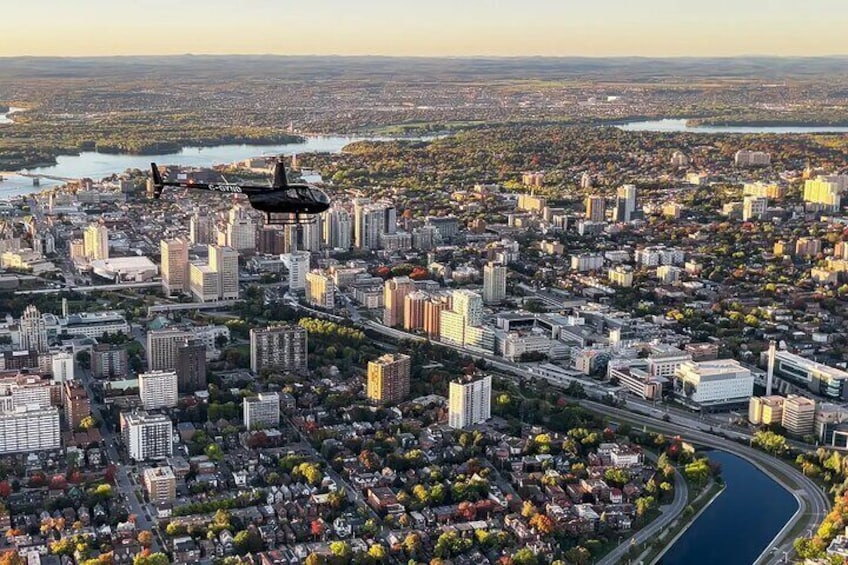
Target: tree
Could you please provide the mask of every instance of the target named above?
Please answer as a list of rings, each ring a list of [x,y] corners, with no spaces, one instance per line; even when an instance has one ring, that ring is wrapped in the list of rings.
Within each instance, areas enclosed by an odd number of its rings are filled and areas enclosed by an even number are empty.
[[[415,532],[411,532],[404,538],[403,545],[404,549],[410,557],[415,557],[420,551],[422,546],[422,542],[421,538],[419,534]]]
[[[591,554],[587,549],[581,546],[573,547],[566,551],[564,556],[568,562],[577,565],[585,565],[591,562]]]
[[[311,552],[306,558],[303,565],[321,565],[322,563],[321,557],[317,554]]]
[[[642,517],[655,507],[656,502],[653,496],[647,496],[645,497],[641,497],[636,499],[636,510],[637,516]]]
[[[554,523],[552,519],[546,515],[539,513],[532,517],[529,522],[530,526],[536,529],[540,533],[544,535],[550,535],[554,530]]]
[[[91,356],[89,351],[84,350],[77,353],[76,358],[77,363],[84,369],[88,370],[91,366]]]
[[[387,552],[385,547],[378,543],[372,545],[368,550],[367,554],[378,563],[383,562],[387,556]]]
[[[140,553],[133,559],[133,565],[169,565],[170,562],[167,556],[163,553],[152,553],[148,555],[144,555],[144,553]]]
[[[537,510],[535,506],[528,500],[523,502],[522,508],[521,515],[526,518],[530,518],[536,514]]]
[[[522,548],[512,555],[512,562],[516,565],[536,565],[538,562],[536,555],[528,548]]]
[[[204,451],[205,455],[209,457],[212,461],[219,461],[223,459],[223,452],[220,446],[214,443],[210,443],[205,447]]]
[[[142,547],[147,548],[151,547],[154,540],[153,535],[150,531],[146,530],[142,530],[137,536],[137,540]]]
[[[350,556],[352,551],[350,546],[347,542],[343,541],[335,541],[330,543],[329,549],[333,556],[343,559],[348,559]]]
[[[263,542],[260,535],[254,529],[250,528],[239,532],[233,537],[233,542],[239,554],[244,555],[244,554],[261,552],[263,549]]]
[[[316,540],[322,537],[325,530],[325,526],[323,520],[317,519],[311,522],[310,530],[312,535]]]

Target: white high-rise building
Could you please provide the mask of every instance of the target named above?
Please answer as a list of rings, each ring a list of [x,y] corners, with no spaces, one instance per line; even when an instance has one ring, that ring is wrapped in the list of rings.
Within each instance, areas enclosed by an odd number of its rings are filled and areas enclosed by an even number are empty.
[[[26,453],[44,450],[52,450],[61,448],[60,421],[58,408],[52,406],[42,407],[31,405],[17,407],[9,412],[0,413],[0,454],[17,453]]]
[[[335,205],[322,214],[324,222],[323,240],[325,247],[330,249],[349,250],[351,247],[351,238],[353,230],[353,225],[350,214],[346,209],[337,205]]]
[[[311,252],[319,252],[321,248],[323,224],[324,222],[323,217],[319,215],[312,222],[301,224],[299,227],[301,234],[301,243],[299,249]]]
[[[491,397],[492,393],[491,376],[485,375],[452,381],[449,386],[449,426],[455,429],[462,429],[469,426],[482,423],[491,418]]]
[[[506,283],[507,267],[490,262],[483,268],[483,300],[487,303],[501,303],[506,297]]]
[[[147,335],[147,348],[146,346],[148,370],[153,371],[173,371],[176,367],[178,349],[192,334],[186,331],[170,329],[150,330]]]
[[[630,222],[633,214],[636,208],[636,187],[633,185],[623,185],[617,189],[616,206],[614,210],[614,220],[620,222]]]
[[[308,355],[307,336],[307,331],[299,326],[285,325],[283,326],[272,326],[264,328],[251,328],[250,335],[251,370],[257,374],[266,368],[280,371],[305,372],[307,368]]]
[[[840,209],[842,202],[842,195],[848,188],[848,175],[832,175],[828,176],[820,176],[815,179],[810,179],[805,181],[803,198],[805,202],[813,204],[819,205],[831,211],[836,211]]]
[[[109,257],[108,234],[108,230],[104,224],[91,224],[84,232],[84,249],[85,255],[90,261],[108,259]]]
[[[48,351],[48,343],[46,323],[40,312],[35,306],[31,304],[24,311],[19,321],[20,337],[20,350],[34,350],[40,353]]]
[[[396,233],[396,211],[393,205],[385,203],[376,204],[366,204],[356,207],[355,230],[355,246],[360,249],[369,250],[380,248],[381,236],[386,233]]]
[[[209,258],[209,266],[218,274],[219,288],[219,299],[226,300],[238,299],[239,295],[239,272],[238,259],[239,255],[237,250],[231,247],[223,247],[210,245],[208,248]]]
[[[75,376],[74,365],[74,357],[71,353],[64,351],[52,353],[51,360],[52,369],[51,371],[53,382],[60,384],[74,380]]]
[[[452,292],[452,310],[461,315],[469,326],[478,326],[482,323],[483,313],[483,301],[482,296],[470,290],[461,289]]]
[[[752,219],[760,219],[766,212],[768,205],[768,199],[764,197],[752,196],[744,196],[743,201],[743,221],[748,221]]]
[[[121,414],[121,433],[131,459],[138,461],[167,458],[173,455],[173,424],[169,417],[162,414],[151,415],[145,412]]]
[[[163,292],[168,296],[186,293],[189,289],[189,273],[188,250],[189,246],[188,242],[182,239],[176,239],[172,240],[161,240],[160,244],[161,258],[161,268]]]
[[[230,211],[226,229],[226,245],[241,253],[253,253],[256,248],[257,226],[254,220],[242,206],[235,206]]]
[[[244,425],[248,430],[272,428],[278,426],[280,421],[280,396],[276,393],[260,393],[258,396],[245,398],[243,404],[243,421]]]
[[[309,271],[310,253],[302,251],[285,254],[281,256],[283,263],[287,268],[289,272],[289,290],[292,292],[304,291],[306,287],[306,276]]]
[[[675,374],[675,389],[679,397],[702,407],[719,406],[733,404],[748,404],[753,392],[754,379],[751,371],[740,365],[737,361],[729,359],[721,359],[701,362],[687,361],[678,368]]]
[[[142,404],[146,410],[175,407],[178,401],[178,378],[175,371],[152,371],[139,374],[138,378],[139,386],[139,392]]]

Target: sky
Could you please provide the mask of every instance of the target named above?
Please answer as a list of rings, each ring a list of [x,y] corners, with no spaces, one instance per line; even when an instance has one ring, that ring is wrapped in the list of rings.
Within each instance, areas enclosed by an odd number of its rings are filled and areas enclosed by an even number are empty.
[[[848,0],[297,0],[0,0],[0,18],[0,56],[49,56],[211,54],[451,56],[719,56],[749,55],[806,56],[848,54]]]

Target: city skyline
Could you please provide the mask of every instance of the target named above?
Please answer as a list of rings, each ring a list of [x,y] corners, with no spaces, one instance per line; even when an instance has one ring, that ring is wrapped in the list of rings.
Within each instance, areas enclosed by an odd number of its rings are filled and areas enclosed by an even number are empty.
[[[846,54],[839,31],[848,23],[848,8],[834,0],[819,0],[803,5],[785,0],[773,0],[766,5],[739,4],[724,0],[695,5],[673,0],[655,0],[637,5],[621,0],[589,5],[555,5],[539,0],[472,1],[462,5],[439,0],[425,4],[401,5],[383,0],[367,0],[357,3],[355,9],[337,0],[320,0],[306,5],[255,0],[242,4],[235,10],[230,2],[189,0],[176,5],[159,0],[146,0],[130,5],[91,0],[84,9],[54,0],[46,0],[17,7],[15,25],[7,25],[0,39],[0,56],[70,56],[216,54],[453,56],[635,56],[658,57],[771,55],[780,56],[820,56]]]

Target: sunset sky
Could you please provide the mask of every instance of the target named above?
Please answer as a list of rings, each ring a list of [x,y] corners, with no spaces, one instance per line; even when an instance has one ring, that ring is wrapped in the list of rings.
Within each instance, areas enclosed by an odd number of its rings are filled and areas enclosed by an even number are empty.
[[[0,56],[35,55],[116,55],[205,53],[234,54],[330,55],[517,56],[521,55],[588,56],[640,55],[644,56],[827,55],[848,53],[848,2],[844,0],[601,0],[305,0],[28,0],[5,10],[0,30]]]

